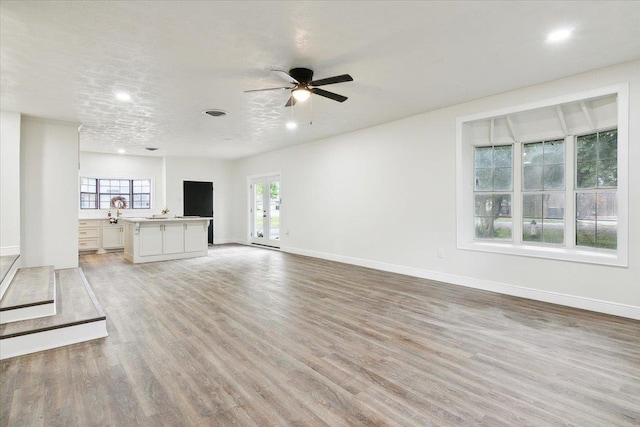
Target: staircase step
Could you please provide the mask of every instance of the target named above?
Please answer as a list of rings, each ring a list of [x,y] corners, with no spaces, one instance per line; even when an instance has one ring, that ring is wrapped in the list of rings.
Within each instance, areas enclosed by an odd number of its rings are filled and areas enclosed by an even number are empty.
[[[0,256],[0,299],[3,297],[11,282],[16,273],[19,266],[19,255],[7,255],[3,256]]]
[[[0,302],[0,324],[54,315],[56,311],[55,300],[56,285],[53,265],[46,267],[19,268],[8,289]]]
[[[104,337],[108,335],[106,328],[106,317],[81,269],[77,268],[59,270],[55,272],[57,286],[56,309],[56,314],[52,316],[26,320],[0,325],[0,360],[21,355]]]

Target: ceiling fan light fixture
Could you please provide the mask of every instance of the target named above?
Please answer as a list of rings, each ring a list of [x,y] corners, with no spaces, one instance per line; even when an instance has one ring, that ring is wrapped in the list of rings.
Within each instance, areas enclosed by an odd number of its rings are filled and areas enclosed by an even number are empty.
[[[308,89],[302,88],[297,88],[292,91],[292,94],[296,101],[303,102],[307,100],[310,97],[311,93]]]

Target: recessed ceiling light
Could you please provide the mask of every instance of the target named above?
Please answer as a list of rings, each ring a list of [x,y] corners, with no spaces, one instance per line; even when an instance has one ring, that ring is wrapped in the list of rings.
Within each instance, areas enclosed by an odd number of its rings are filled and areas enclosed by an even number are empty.
[[[573,29],[569,28],[563,28],[565,29],[561,29],[551,32],[548,36],[546,41],[549,43],[556,43],[568,39],[571,35],[573,31]]]
[[[286,125],[287,129],[288,129],[292,130],[297,128],[297,123],[290,121],[291,122],[287,122]]]
[[[131,95],[125,92],[116,92],[115,94],[117,100],[125,102],[131,101]]]
[[[117,150],[119,154],[123,154],[127,152],[123,149],[119,149]]]

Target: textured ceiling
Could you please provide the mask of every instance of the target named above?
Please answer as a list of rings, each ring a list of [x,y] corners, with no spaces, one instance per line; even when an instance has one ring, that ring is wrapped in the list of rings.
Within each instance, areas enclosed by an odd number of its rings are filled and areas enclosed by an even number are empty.
[[[356,130],[449,105],[610,65],[640,58],[640,1],[435,2],[365,1],[319,2],[257,2],[157,1],[132,2],[54,1],[1,1],[0,49],[1,109],[34,116],[83,123],[80,140],[82,150],[112,152],[123,147],[130,154],[206,156],[220,158],[238,158]],[[324,87],[349,97],[343,104],[314,95],[311,102],[286,109],[287,91],[244,93],[248,89],[282,86],[283,81],[269,71],[273,69],[289,70],[294,67],[312,68],[316,79],[349,72],[356,81]],[[565,44],[545,44],[547,32],[563,26],[575,27],[574,36]],[[228,116],[216,119],[201,113],[212,108],[227,110]],[[130,92],[131,102],[116,101],[114,92]],[[300,123],[296,131],[286,130],[285,123],[292,119]],[[143,148],[160,147],[152,154]]]

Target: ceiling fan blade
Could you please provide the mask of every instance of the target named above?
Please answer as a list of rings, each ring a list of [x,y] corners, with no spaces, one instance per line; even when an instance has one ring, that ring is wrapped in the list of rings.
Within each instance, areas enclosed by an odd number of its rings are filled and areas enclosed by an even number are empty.
[[[349,98],[348,97],[331,92],[322,89],[314,88],[310,88],[309,90],[313,93],[318,95],[332,99],[339,102],[343,102],[347,100]]]
[[[284,80],[290,83],[295,84],[299,84],[299,83],[296,79],[291,76],[286,72],[281,70],[272,70],[273,73],[277,75]]]
[[[273,88],[267,88],[261,89],[247,90],[243,91],[246,93],[253,92],[267,91],[276,90],[288,90],[293,88],[291,87],[277,87]]]
[[[344,74],[342,75],[336,76],[323,79],[316,80],[309,83],[309,85],[314,86],[319,86],[331,84],[344,82],[353,81],[353,78],[348,74]]]
[[[285,107],[289,107],[292,106],[296,104],[296,99],[292,96],[291,96],[288,101],[285,105]]]

